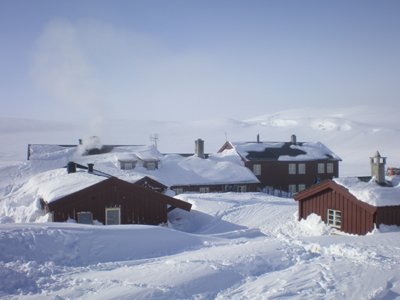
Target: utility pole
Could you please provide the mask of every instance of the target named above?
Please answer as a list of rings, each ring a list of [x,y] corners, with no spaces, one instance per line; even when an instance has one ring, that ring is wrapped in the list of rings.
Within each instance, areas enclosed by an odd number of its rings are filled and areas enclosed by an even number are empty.
[[[157,150],[157,145],[159,138],[158,134],[154,134],[150,136],[150,139],[154,144]]]

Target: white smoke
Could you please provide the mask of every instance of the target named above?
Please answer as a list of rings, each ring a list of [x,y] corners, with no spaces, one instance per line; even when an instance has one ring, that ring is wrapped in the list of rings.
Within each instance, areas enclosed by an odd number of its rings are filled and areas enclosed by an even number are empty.
[[[87,41],[79,28],[68,21],[64,20],[57,20],[48,24],[40,37],[37,41],[33,57],[32,76],[38,87],[48,93],[51,98],[59,102],[70,111],[73,111],[74,115],[83,117],[87,120],[90,134],[100,134],[103,116],[105,99],[102,85],[97,76],[98,71],[93,63],[91,63],[90,53],[88,52]]]

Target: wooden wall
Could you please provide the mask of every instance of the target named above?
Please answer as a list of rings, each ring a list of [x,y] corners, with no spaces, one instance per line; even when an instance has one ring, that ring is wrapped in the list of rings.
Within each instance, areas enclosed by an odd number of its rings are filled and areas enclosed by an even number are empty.
[[[326,189],[307,198],[299,201],[299,219],[305,218],[312,213],[318,214],[324,222],[327,222],[327,210],[332,209],[341,211],[342,215],[342,222],[340,230],[344,232],[355,234],[363,235],[374,229],[374,210],[367,206],[352,199],[344,194],[331,189]]]
[[[111,207],[121,207],[121,224],[147,224],[156,225],[167,222],[167,203],[161,198],[167,196],[148,190],[145,188],[121,181],[114,178],[111,178],[106,180],[81,191],[74,193],[54,202],[48,204],[48,208],[53,214],[54,221],[59,222],[63,222],[70,218],[77,220],[77,212],[92,212],[93,216],[93,220],[98,220],[105,225],[105,209]]]
[[[266,161],[257,162],[257,161],[246,162],[245,166],[252,170],[254,164],[261,164],[261,175],[256,177],[260,180],[262,188],[263,187],[269,186],[279,190],[288,191],[289,184],[305,184],[307,188],[316,183],[316,179],[318,178],[322,181],[327,179],[331,179],[339,176],[339,166],[338,161],[316,160],[318,161]],[[306,163],[306,174],[289,174],[289,164],[294,162],[297,166],[300,163]],[[321,174],[317,173],[318,163],[325,163],[325,173]],[[334,169],[334,173],[326,173],[326,163],[333,163]]]
[[[376,222],[377,224],[394,225],[400,226],[400,206],[388,206],[384,207],[378,207],[376,215]]]
[[[172,186],[171,187],[172,191],[173,190],[177,188],[182,188],[184,192],[188,192],[199,193],[201,187],[208,187],[210,193],[214,193],[227,192],[226,187],[226,185],[222,184],[220,185],[186,185],[178,186],[180,185]],[[231,191],[235,191],[235,188],[239,186],[246,186],[246,192],[255,192],[259,191],[259,186],[258,182],[253,184],[232,184],[228,185],[231,186],[233,190]],[[227,190],[230,191],[232,190]]]

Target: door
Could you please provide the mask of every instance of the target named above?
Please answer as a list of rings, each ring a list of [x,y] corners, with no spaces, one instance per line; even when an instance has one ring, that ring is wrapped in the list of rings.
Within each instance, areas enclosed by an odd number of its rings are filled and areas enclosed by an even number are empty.
[[[106,216],[106,225],[117,225],[121,224],[121,211],[120,207],[116,207],[112,208],[106,208],[106,212],[105,210]]]

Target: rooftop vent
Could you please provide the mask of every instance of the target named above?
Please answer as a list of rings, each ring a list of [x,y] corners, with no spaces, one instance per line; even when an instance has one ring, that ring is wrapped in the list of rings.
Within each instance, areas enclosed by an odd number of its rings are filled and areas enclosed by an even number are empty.
[[[204,152],[204,141],[200,138],[195,141],[195,155],[201,158],[203,158],[205,157]]]
[[[67,170],[68,174],[75,173],[76,173],[76,163],[72,162],[68,162],[67,166]]]
[[[371,176],[375,177],[376,182],[381,185],[383,185],[386,183],[385,176],[385,171],[386,157],[382,157],[378,151],[377,150],[374,157],[370,157],[371,171]]]
[[[291,137],[291,144],[295,145],[297,142],[297,140],[296,135],[292,134]]]
[[[94,168],[94,164],[92,163],[88,163],[88,173],[93,173]]]

